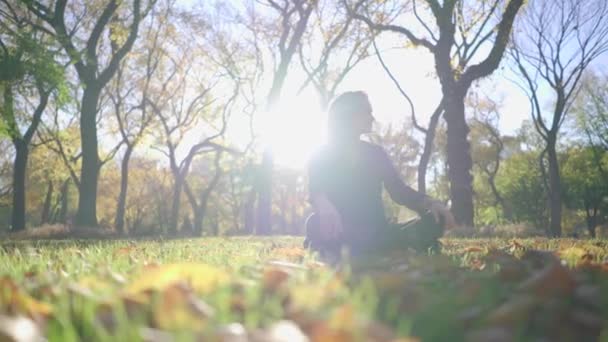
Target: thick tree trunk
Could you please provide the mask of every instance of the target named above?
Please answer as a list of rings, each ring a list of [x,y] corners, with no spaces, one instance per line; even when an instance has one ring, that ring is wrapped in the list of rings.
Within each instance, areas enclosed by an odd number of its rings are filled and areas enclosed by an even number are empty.
[[[551,209],[549,226],[552,235],[555,237],[560,237],[562,232],[561,223],[562,202],[561,199],[561,183],[556,148],[556,138],[554,137],[549,139],[547,147],[547,153],[549,164],[549,181],[550,211]]]
[[[25,217],[26,213],[25,202],[25,195],[26,191],[25,186],[27,162],[29,153],[27,144],[21,140],[14,140],[14,144],[16,152],[14,161],[13,178],[13,192],[11,225],[13,231],[20,231],[25,229]]]
[[[261,235],[269,235],[271,232],[271,216],[272,180],[273,158],[272,152],[270,150],[266,150],[264,154],[258,175],[258,202],[256,226],[256,234]]]
[[[50,216],[52,197],[54,190],[54,185],[53,183],[50,179],[48,182],[47,190],[41,216],[41,224],[44,224],[49,222]]]
[[[449,178],[452,203],[452,211],[457,222],[468,227],[473,227],[474,221],[472,178],[471,172],[472,166],[472,160],[470,154],[470,146],[467,138],[469,130],[465,118],[464,98],[467,91],[458,91],[452,90],[455,92],[446,97],[445,119],[447,123],[447,152],[448,174]]]
[[[204,213],[202,213],[198,211],[196,211],[193,218],[193,232],[194,236],[198,237],[202,236],[203,228],[203,223]]]
[[[117,206],[115,221],[115,229],[119,234],[123,234],[125,230],[124,227],[124,223],[126,203],[128,187],[129,163],[131,155],[133,151],[133,145],[127,143],[127,148],[123,157],[121,165],[121,180],[120,191]]]
[[[82,150],[82,163],[79,192],[78,210],[76,215],[75,222],[75,227],[96,227],[98,224],[96,213],[96,205],[98,181],[100,165],[98,154],[98,145],[96,121],[98,100],[99,98],[100,90],[89,84],[83,93],[80,121],[81,144]]]

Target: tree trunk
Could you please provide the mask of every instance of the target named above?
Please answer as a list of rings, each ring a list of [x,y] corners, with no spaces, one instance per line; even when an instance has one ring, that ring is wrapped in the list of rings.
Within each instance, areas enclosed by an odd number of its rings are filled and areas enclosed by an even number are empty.
[[[168,233],[172,234],[176,234],[178,231],[178,224],[179,218],[180,204],[181,194],[183,186],[183,181],[180,176],[175,177],[175,181],[173,195],[173,199],[170,216],[170,220],[168,229]]]
[[[67,217],[69,202],[69,186],[70,180],[69,178],[64,181],[60,191],[61,193],[61,204],[59,216],[59,220],[58,221],[62,223],[67,223]]]
[[[53,183],[50,179],[48,182],[47,190],[41,216],[41,225],[49,222],[50,220],[50,216],[52,197],[54,190],[54,185]]]
[[[496,173],[488,173],[488,183],[490,186],[492,192],[495,199],[495,206],[502,208],[503,214],[505,220],[510,221],[512,217],[511,210],[505,202],[497,188],[495,180],[496,176]]]
[[[597,208],[593,208],[593,214],[590,213],[590,208],[586,208],[585,213],[586,213],[586,217],[587,229],[591,237],[594,238],[596,237],[595,230],[597,218]]]
[[[81,144],[82,150],[82,165],[79,192],[78,210],[76,215],[75,222],[75,227],[96,227],[98,224],[96,213],[96,205],[98,181],[100,165],[98,154],[98,145],[96,121],[97,111],[97,107],[100,91],[95,87],[91,85],[87,85],[83,94],[80,121]]]
[[[261,235],[269,235],[271,231],[271,211],[272,183],[273,155],[269,149],[265,151],[258,175],[258,184],[256,184],[258,188],[258,202],[256,226],[256,234]]]
[[[13,140],[16,152],[14,161],[13,180],[13,193],[11,225],[13,231],[20,231],[25,229],[25,217],[26,213],[25,202],[25,194],[26,190],[25,188],[26,172],[28,156],[29,151],[26,143],[21,140]]]
[[[203,228],[203,223],[204,213],[201,212],[197,210],[194,214],[193,221],[193,232],[194,236],[198,237],[202,236]]]
[[[547,152],[549,164],[549,184],[550,218],[549,226],[551,234],[555,237],[560,237],[562,232],[561,223],[561,213],[562,209],[561,192],[561,183],[556,148],[556,137],[554,136],[548,139]]]
[[[124,222],[126,202],[128,186],[129,164],[130,158],[133,151],[133,145],[127,143],[127,148],[123,157],[121,165],[121,182],[116,214],[115,221],[115,227],[116,231],[120,234],[124,234]]]
[[[417,171],[418,179],[418,192],[426,195],[426,175],[428,167],[429,162],[433,151],[433,147],[437,124],[440,116],[443,111],[443,105],[441,104],[432,115],[429,124],[425,137],[425,142],[423,152],[421,156]]]
[[[468,227],[473,227],[474,221],[472,178],[471,172],[472,166],[472,160],[470,154],[470,146],[467,140],[469,129],[466,123],[465,116],[464,98],[466,94],[466,91],[451,90],[454,91],[446,97],[445,119],[447,123],[447,153],[448,173],[452,203],[452,211],[457,222]]]

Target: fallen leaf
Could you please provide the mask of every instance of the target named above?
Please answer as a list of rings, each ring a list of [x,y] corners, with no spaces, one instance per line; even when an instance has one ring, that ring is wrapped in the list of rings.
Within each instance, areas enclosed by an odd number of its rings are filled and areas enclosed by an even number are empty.
[[[487,251],[483,248],[475,246],[469,246],[471,247],[467,247],[464,251],[464,253],[478,253],[485,252]]]
[[[576,281],[571,271],[557,262],[552,264],[548,265],[543,269],[534,273],[519,286],[519,290],[532,292],[538,296],[544,297],[556,295],[565,295],[571,293],[576,287]]]
[[[531,295],[517,295],[519,296],[512,297],[495,309],[489,313],[486,319],[488,322],[494,325],[510,325],[519,322],[525,321],[532,314],[532,310],[538,305],[538,299]]]
[[[142,292],[146,290],[162,290],[179,282],[186,282],[197,294],[206,294],[219,287],[228,283],[229,277],[224,271],[205,264],[176,263],[163,265],[146,269],[146,272],[142,274],[128,285],[124,291],[124,294],[134,294]]]
[[[282,269],[275,267],[268,267],[264,269],[262,279],[262,284],[265,289],[271,291],[276,291],[287,281],[290,276],[288,272]]]
[[[129,247],[122,247],[115,250],[114,255],[116,256],[127,255],[131,254],[131,253],[135,248],[131,246],[127,246]]]
[[[22,291],[12,279],[6,276],[0,278],[0,313],[8,313],[16,315],[23,314],[27,315],[28,317],[37,321],[48,319],[52,313],[52,309],[50,305],[39,301],[31,297],[26,293]]]
[[[164,289],[158,295],[159,297],[153,310],[154,321],[158,327],[164,330],[184,330],[201,331],[205,326],[209,318],[214,315],[214,310],[208,305],[196,297],[188,287],[184,284],[175,284]]]
[[[314,325],[311,327],[309,335],[311,342],[342,342],[351,341],[354,339],[351,333],[342,329],[336,329],[330,326],[328,322],[324,321],[316,321]]]

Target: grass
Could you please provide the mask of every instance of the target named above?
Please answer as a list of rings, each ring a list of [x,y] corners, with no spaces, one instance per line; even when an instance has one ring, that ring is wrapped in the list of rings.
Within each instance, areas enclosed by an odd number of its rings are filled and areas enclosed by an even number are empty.
[[[175,240],[140,240],[33,240],[5,241],[0,244],[0,336],[14,334],[13,328],[19,326],[15,316],[30,324],[32,333],[42,335],[51,341],[125,341],[173,339],[178,340],[227,340],[234,339],[295,341],[304,337],[314,341],[390,341],[399,338],[419,339],[424,341],[549,340],[608,340],[608,240],[493,239],[446,239],[442,255],[423,255],[405,251],[350,261],[338,267],[329,267],[301,248],[301,239],[292,237],[234,237]]]

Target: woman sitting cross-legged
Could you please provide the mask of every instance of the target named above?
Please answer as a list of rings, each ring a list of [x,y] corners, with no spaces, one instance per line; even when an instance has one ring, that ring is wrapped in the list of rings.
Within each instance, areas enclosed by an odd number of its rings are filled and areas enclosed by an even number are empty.
[[[448,208],[442,203],[416,191],[403,182],[384,149],[380,146],[361,140],[360,135],[371,132],[373,120],[372,109],[366,93],[360,91],[344,93],[336,98],[330,106],[328,122],[328,143],[319,150],[309,163],[309,190],[313,213],[307,220],[305,247],[324,253],[339,254],[343,247],[348,248],[351,254],[381,251],[394,248],[406,248],[411,247],[421,251],[439,248],[438,239],[443,235],[444,229],[454,225],[454,219]],[[394,201],[419,213],[421,217],[403,226],[390,226],[385,217],[382,199],[383,186]]]

